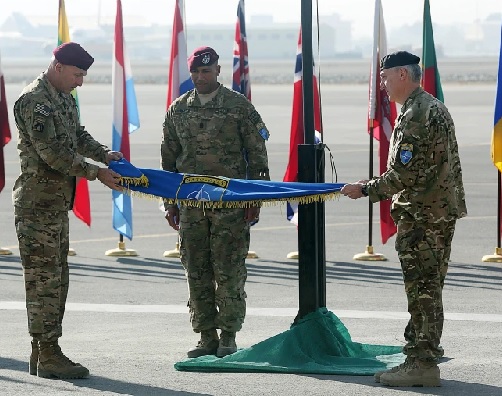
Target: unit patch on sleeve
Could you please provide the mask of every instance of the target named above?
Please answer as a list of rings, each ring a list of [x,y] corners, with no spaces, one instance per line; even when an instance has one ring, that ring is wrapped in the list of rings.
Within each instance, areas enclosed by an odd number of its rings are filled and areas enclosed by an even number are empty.
[[[411,144],[402,144],[400,150],[400,158],[401,162],[405,165],[409,163],[411,160],[413,156],[413,145]]]

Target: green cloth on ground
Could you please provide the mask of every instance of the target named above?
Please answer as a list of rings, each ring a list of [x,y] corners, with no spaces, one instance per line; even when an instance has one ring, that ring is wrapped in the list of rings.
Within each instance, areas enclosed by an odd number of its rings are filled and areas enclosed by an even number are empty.
[[[174,366],[178,371],[224,372],[262,372],[320,374],[358,375],[372,375],[376,372],[395,366],[403,362],[406,356],[401,353],[402,346],[391,346],[364,344],[353,342],[347,329],[336,315],[324,308],[320,308],[316,311],[307,315],[296,323],[288,330],[248,348],[239,350],[234,354],[221,358],[210,355],[178,362]]]

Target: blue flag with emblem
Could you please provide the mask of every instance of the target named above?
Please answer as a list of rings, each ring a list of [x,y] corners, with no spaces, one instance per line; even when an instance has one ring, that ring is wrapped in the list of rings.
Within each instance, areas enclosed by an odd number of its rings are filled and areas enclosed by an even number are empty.
[[[154,169],[137,168],[123,158],[123,160],[110,162],[109,168],[121,175],[121,184],[133,195],[162,198],[169,203],[195,207],[224,208],[244,208],[261,204],[287,202],[291,201],[303,204],[331,199],[335,198],[345,183],[314,183],[284,182],[257,180],[231,179],[223,177],[177,173]]]

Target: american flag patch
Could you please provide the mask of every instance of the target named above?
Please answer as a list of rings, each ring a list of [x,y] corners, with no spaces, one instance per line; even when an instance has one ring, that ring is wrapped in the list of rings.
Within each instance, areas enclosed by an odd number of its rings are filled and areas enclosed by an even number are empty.
[[[51,108],[48,106],[41,104],[36,104],[34,109],[34,113],[38,113],[46,117],[50,115],[51,113]]]

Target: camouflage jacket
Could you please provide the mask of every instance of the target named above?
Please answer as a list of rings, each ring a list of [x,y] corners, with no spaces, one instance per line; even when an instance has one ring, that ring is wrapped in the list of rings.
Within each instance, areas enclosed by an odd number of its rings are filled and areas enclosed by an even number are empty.
[[[183,173],[202,174],[232,178],[269,180],[268,161],[265,141],[268,137],[268,131],[260,116],[251,103],[241,94],[220,85],[216,96],[202,107],[197,94],[194,89],[177,98],[168,109],[163,126],[163,140],[161,146],[161,163],[164,170]]]
[[[403,105],[392,134],[391,139],[386,172],[368,183],[367,189],[370,199],[375,202],[392,197],[392,217],[396,221],[404,216],[413,218],[417,222],[430,222],[447,221],[464,217],[467,213],[461,166],[453,121],[445,105],[419,87],[407,99]]]
[[[80,124],[77,106],[72,95],[58,92],[49,82],[46,75],[43,73],[24,89],[14,106],[15,121],[18,129],[18,151],[20,159],[21,174],[16,180],[13,190],[13,202],[15,206],[26,208],[38,208],[59,211],[71,210],[73,203],[77,176],[93,180],[97,177],[99,166],[86,162],[86,157],[102,163],[106,162],[108,149],[95,140]]]

